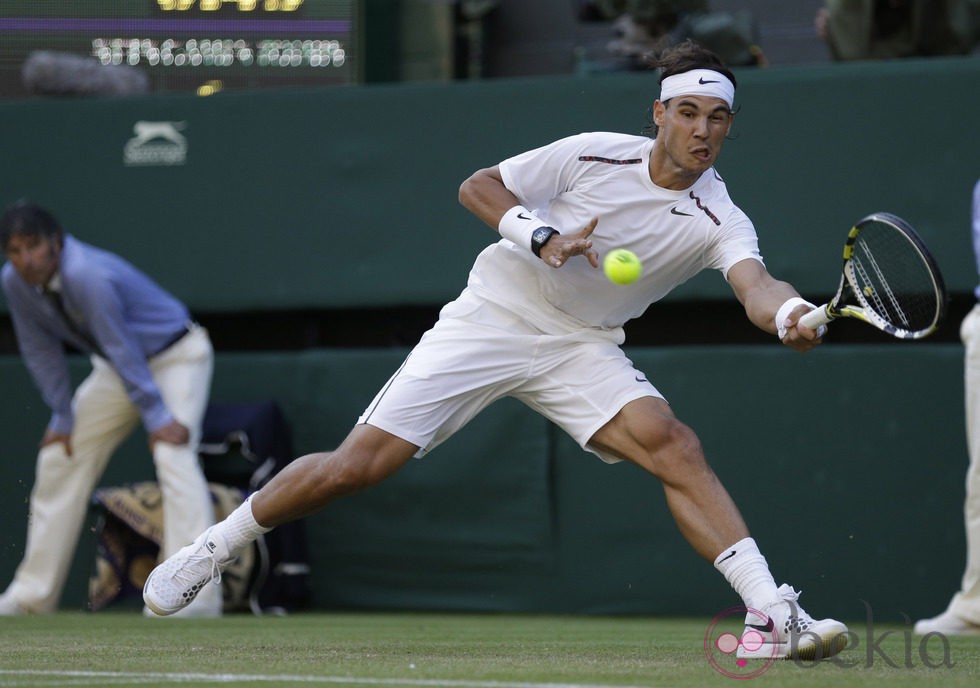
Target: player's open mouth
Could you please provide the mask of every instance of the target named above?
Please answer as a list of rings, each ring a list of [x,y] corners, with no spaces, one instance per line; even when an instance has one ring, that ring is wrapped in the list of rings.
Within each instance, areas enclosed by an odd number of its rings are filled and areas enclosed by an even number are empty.
[[[694,157],[703,162],[710,161],[712,156],[710,150],[706,148],[696,148],[691,151],[691,153]]]

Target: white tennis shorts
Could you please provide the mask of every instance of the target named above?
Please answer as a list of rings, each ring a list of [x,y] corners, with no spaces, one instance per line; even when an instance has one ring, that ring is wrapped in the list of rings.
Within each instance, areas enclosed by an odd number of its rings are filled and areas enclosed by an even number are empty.
[[[642,372],[638,371],[619,346],[617,333],[591,329],[560,335],[544,334],[519,315],[468,293],[444,307],[435,326],[428,331],[371,402],[359,420],[397,436],[419,447],[419,457],[446,440],[495,400],[507,396],[515,397],[563,429],[581,446],[610,464],[619,460],[587,446],[590,438],[632,400],[648,396],[663,397]]]

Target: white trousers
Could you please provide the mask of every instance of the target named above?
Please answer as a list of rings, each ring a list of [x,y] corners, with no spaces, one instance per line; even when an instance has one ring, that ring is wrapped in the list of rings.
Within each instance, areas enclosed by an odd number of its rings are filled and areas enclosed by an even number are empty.
[[[52,443],[38,453],[35,480],[30,497],[26,551],[4,596],[17,604],[24,612],[49,613],[57,609],[73,559],[81,529],[86,521],[91,496],[114,451],[141,421],[138,410],[128,397],[120,377],[106,360],[93,356],[93,369],[75,392],[73,402],[75,421],[71,438],[73,454],[67,457],[62,443]],[[185,337],[148,362],[155,382],[172,415],[191,431],[190,443],[180,446],[157,441],[152,456],[161,490],[164,518],[163,556],[170,556],[214,523],[214,511],[197,452],[203,418],[208,402],[213,366],[213,349],[206,330],[196,325]]]
[[[974,624],[980,624],[980,303],[974,307],[961,324],[960,335],[965,347],[965,402],[969,464],[966,476],[966,498],[964,510],[965,516],[967,555],[966,568],[959,591],[954,595],[949,608],[955,615]]]

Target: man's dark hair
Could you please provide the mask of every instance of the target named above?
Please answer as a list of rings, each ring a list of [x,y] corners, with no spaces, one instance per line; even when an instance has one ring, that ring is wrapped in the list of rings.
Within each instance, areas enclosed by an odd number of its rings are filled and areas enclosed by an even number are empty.
[[[57,219],[43,207],[25,200],[19,200],[6,209],[0,219],[0,248],[5,252],[12,236],[40,236],[56,239],[59,244],[63,241],[63,231]]]
[[[737,87],[737,83],[733,73],[717,54],[689,39],[666,49],[654,59],[653,66],[660,69],[659,83],[662,83],[665,78],[690,71],[694,69],[709,69],[721,73]]]
[[[660,73],[658,83],[662,83],[665,78],[697,69],[709,69],[720,73],[730,80],[737,89],[737,82],[734,75],[722,59],[715,53],[690,39],[681,42],[668,48],[651,60],[651,67],[659,69]],[[653,121],[652,106],[648,114],[648,120],[643,130],[644,134],[652,138],[657,136],[659,128]]]

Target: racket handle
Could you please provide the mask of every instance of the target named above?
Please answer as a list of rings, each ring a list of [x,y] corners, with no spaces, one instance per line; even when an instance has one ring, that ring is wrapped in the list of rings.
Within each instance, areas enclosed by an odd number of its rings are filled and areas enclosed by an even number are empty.
[[[799,319],[799,323],[811,329],[816,329],[820,326],[829,323],[832,319],[827,313],[827,305],[825,304],[805,314]]]

